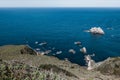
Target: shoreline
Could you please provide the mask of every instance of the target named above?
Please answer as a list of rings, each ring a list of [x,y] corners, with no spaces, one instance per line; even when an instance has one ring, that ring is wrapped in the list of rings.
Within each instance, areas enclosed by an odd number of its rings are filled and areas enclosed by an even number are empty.
[[[36,56],[38,55],[34,54],[33,50],[25,45],[3,45],[5,46],[0,46],[0,59],[7,61],[16,61],[24,63],[27,65],[38,67],[41,65],[47,66],[48,67],[50,65],[54,65],[59,68],[63,70],[64,72],[64,70],[69,72],[70,74],[74,75],[80,79],[73,79],[76,77],[72,77],[72,78],[68,76],[66,77],[70,78],[66,80],[73,80],[71,79],[78,80],[88,80],[92,79],[93,80],[97,78],[98,79],[100,78],[104,80],[108,79],[108,80],[110,79],[119,80],[119,76],[118,78],[113,75],[104,75],[104,73],[108,73],[109,72],[100,72],[102,67],[100,66],[95,70],[87,70],[87,67],[85,66],[81,66],[77,64],[73,63],[72,63],[69,61],[61,60],[56,57],[52,56],[40,55]],[[102,61],[102,64],[103,66],[106,65],[106,62],[109,63],[109,61],[114,60],[114,58],[109,58],[111,59],[107,59],[104,61]],[[116,60],[118,58],[115,58],[115,62]],[[101,70],[104,71],[104,68]],[[112,71],[114,69],[113,67]],[[22,54],[21,52],[22,50]],[[105,70],[106,71],[106,67]],[[119,61],[119,58],[118,59]]]

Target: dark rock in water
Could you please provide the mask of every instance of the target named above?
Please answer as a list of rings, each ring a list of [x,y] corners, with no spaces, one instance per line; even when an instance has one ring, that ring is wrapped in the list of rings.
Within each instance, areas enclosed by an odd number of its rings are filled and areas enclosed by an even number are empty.
[[[35,55],[37,53],[35,51],[28,46],[25,46],[24,48],[20,50],[21,54],[28,54]]]
[[[101,72],[102,74],[115,75],[119,77],[120,77],[120,57],[115,57],[117,58],[109,58],[102,62],[101,61],[100,65],[95,69]]]

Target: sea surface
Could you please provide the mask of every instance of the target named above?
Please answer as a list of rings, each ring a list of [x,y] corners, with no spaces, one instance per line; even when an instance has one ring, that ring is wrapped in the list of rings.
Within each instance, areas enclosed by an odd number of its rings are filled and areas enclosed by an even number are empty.
[[[52,52],[48,55],[52,56],[52,55],[57,57],[60,59],[68,58],[71,62],[76,63],[81,65],[85,65],[84,56],[84,54],[80,52],[80,48],[85,47],[86,47],[87,51],[87,54],[95,54],[94,58],[93,56],[92,58],[97,62],[104,60],[109,57],[111,57],[120,56],[120,8],[0,8],[0,46],[4,45],[13,44],[26,44],[30,45],[33,49],[39,48],[42,50],[40,51],[52,50]],[[101,36],[97,35],[93,35],[83,31],[91,28],[92,27],[96,27],[100,27],[104,30],[105,34]],[[35,44],[36,40],[39,43],[43,42],[47,42],[47,45],[43,46],[41,46],[37,44]],[[67,51],[70,49],[75,49],[77,53],[73,54],[72,54]],[[78,46],[74,44],[75,41],[79,41],[82,42],[82,46]],[[57,51],[62,51],[62,53],[60,54],[56,54]]]

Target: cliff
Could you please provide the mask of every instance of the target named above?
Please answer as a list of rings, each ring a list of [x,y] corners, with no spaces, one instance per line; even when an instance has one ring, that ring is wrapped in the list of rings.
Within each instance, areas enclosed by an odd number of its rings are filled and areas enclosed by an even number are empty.
[[[100,71],[102,74],[109,75],[114,75],[118,77],[120,77],[120,57],[116,57],[112,58],[109,58],[104,61],[103,61],[99,63],[96,63],[100,65],[97,67],[96,66],[96,70]]]
[[[38,79],[43,80],[60,80],[64,79],[69,80],[119,80],[120,77],[118,75],[119,75],[119,71],[118,73],[114,72],[116,74],[110,73],[110,75],[106,75],[106,73],[109,73],[109,68],[108,71],[104,71],[106,70],[106,66],[111,65],[111,63],[106,65],[107,62],[106,61],[102,62],[101,63],[99,66],[97,66],[95,70],[91,70],[89,71],[88,72],[87,67],[74,64],[68,61],[60,60],[57,58],[52,56],[40,55],[36,55],[36,53],[33,49],[28,46],[24,45],[5,45],[0,47],[0,79],[5,79],[5,80],[9,78],[9,80],[14,80],[12,79],[19,80],[23,79],[30,80]],[[113,71],[115,68],[117,72],[119,68],[120,71],[120,65],[118,65],[114,67],[112,67]],[[119,60],[118,58],[114,58],[118,60],[117,61],[112,59],[114,63],[115,61],[116,63],[117,64],[119,64]],[[101,66],[104,65],[105,67]],[[117,73],[117,77],[116,76]]]

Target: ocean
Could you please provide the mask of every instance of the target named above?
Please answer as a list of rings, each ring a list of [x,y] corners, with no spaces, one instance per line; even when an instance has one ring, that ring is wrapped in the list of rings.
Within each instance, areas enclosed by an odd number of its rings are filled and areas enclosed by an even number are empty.
[[[68,60],[74,63],[76,63],[80,65],[85,65],[84,56],[84,54],[80,52],[80,48],[85,47],[86,47],[87,51],[87,52],[86,56],[88,53],[89,55],[94,53],[96,55],[92,58],[96,61],[94,62],[98,62],[104,60],[109,57],[115,57],[120,56],[120,8],[0,8],[0,46],[4,45],[15,44],[15,45],[22,44],[26,44],[30,45],[33,49],[40,48],[41,50],[42,51],[55,49],[49,54],[47,55],[51,56],[55,56],[63,60],[64,58],[68,58]],[[100,27],[104,30],[105,34],[100,36],[96,35],[93,35],[83,31],[91,28],[92,27],[96,27]],[[48,45],[42,46],[35,44],[36,40],[39,43],[46,41]],[[76,41],[80,41],[82,44],[82,46],[78,46],[73,43]],[[77,52],[74,54],[72,54],[68,52],[69,49],[73,49]],[[62,53],[60,54],[56,54],[56,51],[62,51]]]

